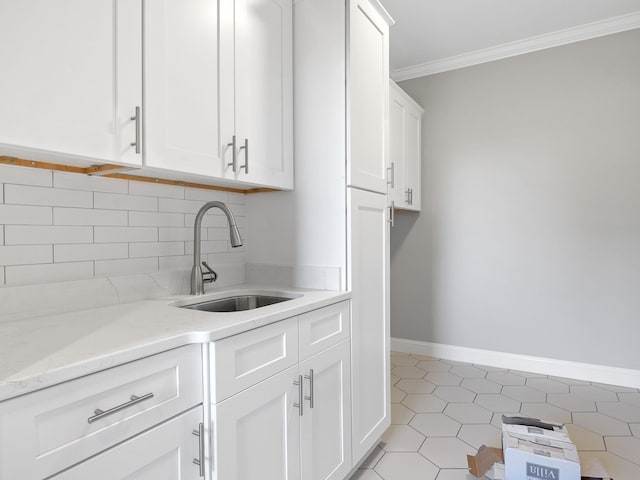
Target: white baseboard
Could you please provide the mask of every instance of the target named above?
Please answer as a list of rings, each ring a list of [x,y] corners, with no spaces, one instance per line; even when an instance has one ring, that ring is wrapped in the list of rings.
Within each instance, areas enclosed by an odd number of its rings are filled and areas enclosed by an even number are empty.
[[[493,351],[473,348],[395,338],[391,338],[391,350],[435,357],[442,359],[515,370],[525,371],[547,375],[588,381],[605,384],[623,386],[633,388],[640,388],[640,370],[636,370],[540,357]]]

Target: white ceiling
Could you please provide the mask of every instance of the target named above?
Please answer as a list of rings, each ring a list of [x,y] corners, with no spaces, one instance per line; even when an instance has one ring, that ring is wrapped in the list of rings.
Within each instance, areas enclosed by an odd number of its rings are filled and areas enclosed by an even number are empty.
[[[397,23],[391,27],[390,40],[390,64],[392,72],[418,65],[440,63],[444,60],[506,44],[588,24],[605,21],[606,26],[612,23],[627,25],[618,31],[640,26],[640,0],[380,0]]]

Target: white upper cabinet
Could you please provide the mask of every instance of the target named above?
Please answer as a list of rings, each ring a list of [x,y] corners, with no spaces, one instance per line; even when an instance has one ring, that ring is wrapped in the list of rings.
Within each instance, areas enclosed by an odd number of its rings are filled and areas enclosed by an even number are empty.
[[[74,156],[82,165],[112,163],[143,167],[139,174],[195,181],[194,174],[208,182],[293,189],[292,59],[293,53],[292,0],[162,0],[145,2],[142,9],[142,0],[0,0],[0,41],[4,46],[1,59],[4,69],[0,79],[0,152],[30,160],[67,161]]]
[[[389,195],[396,208],[407,210],[420,211],[421,207],[421,120],[424,110],[400,88],[394,82],[390,81],[389,157],[391,174],[389,184]]]
[[[226,178],[254,184],[288,189],[293,187],[293,90],[292,83],[293,33],[292,0],[220,0],[220,117],[221,127],[220,150],[224,163]]]
[[[348,120],[349,144],[347,175],[347,185],[381,193],[387,193],[387,177],[386,138],[389,94],[388,85],[389,62],[388,57],[388,37],[389,27],[387,22],[376,8],[368,0],[354,0],[349,3],[349,14],[348,81]]]
[[[136,107],[141,107],[142,0],[0,0],[0,40],[3,70],[0,80],[0,140],[4,151],[15,146],[19,151],[60,153],[105,163],[115,162],[140,165],[141,158],[132,144],[136,142]],[[21,156],[31,159],[39,156],[27,154]]]
[[[144,90],[145,94],[144,113],[144,162],[146,166],[202,175],[210,177],[220,177],[223,171],[219,154],[218,73],[217,0],[165,0],[145,2],[144,23]]]

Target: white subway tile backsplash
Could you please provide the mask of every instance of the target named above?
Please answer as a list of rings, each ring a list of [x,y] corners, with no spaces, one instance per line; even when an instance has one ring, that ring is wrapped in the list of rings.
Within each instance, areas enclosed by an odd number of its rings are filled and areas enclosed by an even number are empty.
[[[228,203],[233,205],[234,204],[240,204],[244,205],[245,203],[245,194],[237,193],[233,192],[229,192],[228,195]]]
[[[179,256],[185,254],[184,247],[184,242],[160,242],[156,243],[129,243],[129,258],[148,257],[161,257],[177,255]]]
[[[194,229],[192,225],[188,227],[159,227],[159,241],[163,242],[166,241],[193,241],[194,237]],[[202,227],[201,232],[201,240],[208,240],[208,229]],[[228,236],[228,229],[227,234]]]
[[[56,188],[61,188],[99,192],[128,194],[128,181],[124,180],[105,178],[98,176],[91,176],[83,174],[62,172],[53,172],[53,186]]]
[[[0,164],[0,179],[2,183],[9,184],[32,185],[50,187],[52,186],[52,172],[49,170],[30,168],[21,167],[17,166]]]
[[[229,240],[230,236],[228,227],[224,228],[207,228],[207,240]],[[241,230],[241,234],[243,241],[245,236]]]
[[[159,198],[159,212],[191,213],[196,214],[198,211],[206,202],[198,201],[175,199]]]
[[[183,199],[185,198],[185,188],[183,187],[147,182],[130,182],[129,189],[129,194],[134,195],[174,198]]]
[[[202,222],[202,226],[206,228],[228,228],[228,222],[226,216],[219,210],[215,210],[206,214],[203,218]],[[184,214],[185,227],[186,226],[194,225],[195,219],[195,214]]]
[[[238,228],[241,229],[245,229],[247,226],[246,216],[239,216],[237,217],[236,218],[236,223]]]
[[[131,226],[145,226],[168,227],[185,227],[184,219],[185,215],[181,213],[166,213],[144,212],[132,211],[128,212],[129,224]]]
[[[201,205],[209,201],[214,201],[229,202],[229,195],[239,195],[243,197],[245,196],[242,194],[231,194],[227,192],[212,190],[204,189],[187,188],[185,191],[185,200],[195,200],[201,202]]]
[[[64,243],[68,244],[83,243],[93,243],[93,228],[89,226],[44,226],[22,225],[7,225],[5,228],[5,245],[22,245],[51,244]]]
[[[95,226],[94,229],[94,243],[117,243],[122,242],[126,243],[131,242],[158,242],[158,227],[111,227]]]
[[[182,256],[177,256],[159,257],[159,271],[174,270],[189,270],[192,268],[193,260],[193,255],[184,255]]]
[[[90,278],[94,277],[94,267],[93,262],[87,262],[54,263],[48,264],[28,265],[10,266],[6,267],[6,285],[21,285],[47,283]]]
[[[201,241],[201,253],[205,254],[214,253],[222,253],[228,250],[227,244],[229,243],[226,241]],[[185,254],[192,254],[194,251],[194,241],[186,241],[185,244]]]
[[[62,244],[54,245],[54,260],[56,263],[65,262],[73,262],[77,261],[94,260],[119,259],[128,257],[128,244],[124,243],[114,243],[112,244],[78,244],[72,245]]]
[[[74,208],[54,207],[53,212],[53,220],[54,225],[85,225],[108,226],[126,226],[128,221],[128,212],[124,211]]]
[[[14,185],[6,185],[4,191],[5,204],[34,205],[73,207],[93,208],[93,194],[90,192],[34,186]]]
[[[0,204],[0,224],[29,225],[52,225],[52,207],[42,206],[34,206],[12,205]]]
[[[158,257],[149,257],[147,258],[124,259],[114,260],[99,260],[95,262],[95,274],[97,277],[121,275],[128,275],[145,273],[158,272]]]
[[[246,230],[245,194],[116,179],[0,164],[0,286],[14,286],[85,279],[95,277],[157,274],[167,276],[169,270],[182,270],[188,279],[193,260],[193,226],[196,212],[208,201],[221,201],[230,205],[243,235]],[[202,259],[224,271],[229,270],[226,281],[233,282],[244,276],[245,251],[230,248],[227,218],[220,209],[212,209],[204,218],[202,232]]]
[[[115,194],[95,192],[94,197],[94,204],[95,208],[111,209],[118,210],[145,211],[158,212],[158,199],[153,197]]]
[[[52,245],[31,245],[29,246],[0,246],[0,265],[6,266],[13,265],[21,265],[45,263],[51,263],[53,260],[52,249]]]
[[[242,263],[246,263],[246,255],[243,251],[237,252],[232,251],[227,253],[213,253],[207,254],[207,262],[215,269],[214,265],[234,263],[240,264]]]
[[[232,212],[236,218],[241,217],[245,217],[245,205],[241,204],[236,204],[234,205],[229,205],[229,207]]]

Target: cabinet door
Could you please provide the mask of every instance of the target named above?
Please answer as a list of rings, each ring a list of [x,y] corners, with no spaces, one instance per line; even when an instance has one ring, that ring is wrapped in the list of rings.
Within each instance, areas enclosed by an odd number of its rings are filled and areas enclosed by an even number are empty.
[[[420,211],[421,191],[421,119],[423,112],[422,108],[401,89],[394,82],[390,81],[390,120],[389,124],[390,138],[389,146],[390,160],[392,166],[393,176],[389,191],[390,197],[396,208],[408,210]]]
[[[53,477],[52,480],[177,480],[195,480],[200,478],[200,470],[193,460],[200,461],[200,438],[192,433],[199,430],[199,426],[202,421],[202,407],[200,406],[137,436],[62,473]]]
[[[299,386],[294,384],[298,379],[298,369],[296,365],[220,403],[213,406],[212,419],[214,426],[212,465],[214,479],[221,480],[235,479],[250,480],[292,480],[300,478],[299,449],[299,432],[300,424],[299,409],[292,405],[299,402]]]
[[[351,335],[353,458],[360,459],[376,443],[390,423],[389,358],[389,231],[387,219],[387,203],[385,195],[350,188],[348,198],[349,203],[348,240],[348,285],[352,292],[352,331]]]
[[[60,153],[105,162],[140,164],[141,160],[129,143],[136,142],[136,121],[131,119],[141,102],[141,0],[3,0],[0,4],[0,39],[3,71],[0,79],[0,144],[16,146],[24,157],[37,160],[47,153]]]
[[[293,31],[292,0],[222,0],[221,5],[221,148],[227,163],[225,177],[255,184],[285,188],[293,188],[293,90],[292,83]],[[235,158],[232,145],[234,134],[236,139],[235,148]]]
[[[404,196],[408,204],[408,209],[417,211],[421,210],[421,124],[422,110],[415,108],[409,108],[406,113],[405,130],[405,149],[404,188]]]
[[[390,88],[389,129],[389,159],[391,171],[391,178],[389,182],[389,196],[391,201],[393,201],[396,208],[404,208],[407,204],[407,198],[404,194],[405,162],[406,158],[405,133],[406,129],[405,118],[406,120],[406,104],[403,100],[403,97],[397,91],[398,87],[391,83]]]
[[[304,412],[301,429],[301,460],[302,478],[306,480],[343,480],[351,469],[350,361],[349,354],[349,341],[345,340],[300,364],[300,372],[304,377],[305,393]],[[313,392],[311,392],[311,382],[313,382]]]
[[[218,177],[222,175],[222,166],[219,154],[218,95],[218,17],[216,0],[165,0],[145,2],[145,59],[145,89],[144,122],[145,132],[144,153],[145,165],[189,173]]]
[[[366,0],[351,0],[349,10],[348,84],[348,107],[349,147],[347,177],[347,185],[382,193],[387,193],[386,125],[388,116],[389,69],[388,50],[388,25],[375,8]]]

